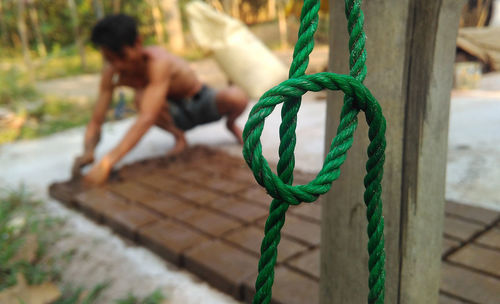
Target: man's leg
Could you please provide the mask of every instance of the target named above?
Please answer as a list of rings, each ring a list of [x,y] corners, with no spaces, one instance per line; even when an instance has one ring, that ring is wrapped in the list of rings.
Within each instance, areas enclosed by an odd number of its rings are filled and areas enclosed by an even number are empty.
[[[184,131],[177,127],[174,122],[173,118],[170,112],[168,103],[166,103],[159,115],[156,125],[157,126],[173,135],[175,142],[174,148],[167,153],[167,157],[171,156],[175,156],[181,154],[185,150],[187,146],[187,142],[185,136]]]
[[[240,144],[243,144],[242,136],[242,132],[240,128],[235,124],[236,119],[243,113],[245,109],[248,104],[248,98],[245,92],[239,88],[235,86],[231,86],[231,87],[218,91],[216,97],[216,103],[219,114],[227,118],[226,125],[228,129],[236,138]]]

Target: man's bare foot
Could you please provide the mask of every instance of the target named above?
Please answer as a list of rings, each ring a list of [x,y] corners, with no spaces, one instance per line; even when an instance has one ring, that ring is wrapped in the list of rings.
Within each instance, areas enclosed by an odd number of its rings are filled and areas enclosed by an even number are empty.
[[[175,145],[173,149],[169,151],[166,155],[167,158],[172,157],[178,156],[178,155],[182,154],[187,147],[187,142],[185,141],[180,141],[178,140]]]
[[[227,127],[230,132],[234,135],[237,140],[239,144],[243,145],[242,132],[242,130],[234,123],[230,123],[232,124],[227,124]]]

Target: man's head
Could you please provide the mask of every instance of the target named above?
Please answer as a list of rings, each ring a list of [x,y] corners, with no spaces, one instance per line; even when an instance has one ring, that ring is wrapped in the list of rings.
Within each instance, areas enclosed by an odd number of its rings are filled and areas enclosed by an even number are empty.
[[[119,69],[126,69],[128,66],[141,58],[142,41],[138,33],[136,21],[132,17],[122,14],[108,16],[100,20],[92,29],[91,40],[96,46],[100,48],[106,60]]]

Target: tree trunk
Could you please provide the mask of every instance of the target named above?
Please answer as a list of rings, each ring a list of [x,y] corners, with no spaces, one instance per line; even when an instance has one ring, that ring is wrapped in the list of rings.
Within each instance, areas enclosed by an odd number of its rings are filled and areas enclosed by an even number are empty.
[[[34,81],[34,78],[32,64],[29,47],[28,43],[27,30],[25,22],[25,0],[18,0],[18,11],[17,26],[21,41],[24,60],[26,66],[29,74],[32,81]]]
[[[224,12],[224,10],[223,6],[219,0],[210,0],[208,1],[217,11],[222,12]]]
[[[104,16],[104,12],[102,2],[101,0],[93,0],[93,5],[96,17],[98,20],[103,18]]]
[[[171,50],[176,53],[180,53],[185,49],[185,44],[183,32],[181,15],[179,7],[177,0],[161,0],[161,3],[165,20],[166,28],[169,39],[169,45]]]
[[[231,5],[231,13],[234,18],[239,19],[240,17],[240,6],[241,0],[232,0]]]
[[[3,11],[3,0],[0,0],[0,22],[1,40],[3,45],[5,46],[9,45],[9,34],[7,30],[7,25],[6,25],[4,16]]]
[[[274,20],[276,17],[276,0],[268,0],[268,18]]]
[[[86,59],[85,48],[83,44],[82,38],[80,34],[79,26],[79,22],[76,4],[75,5],[75,0],[68,0],[68,5],[70,10],[74,35],[76,40],[76,44],[80,54],[81,64],[82,70],[85,71],[86,69]]]
[[[40,57],[45,57],[47,54],[46,48],[40,28],[37,9],[35,4],[35,0],[30,0],[29,3],[29,15],[34,29],[36,41],[37,43],[37,49]]]
[[[148,0],[149,6],[150,4],[153,19],[155,32],[158,44],[164,44],[164,31],[162,23],[161,11],[160,11],[157,0]]]
[[[116,14],[120,13],[121,9],[121,0],[113,0],[113,13]]]
[[[287,25],[285,11],[285,5],[280,3],[277,7],[278,19],[279,23],[280,43],[282,48],[287,48],[288,46],[288,38]]]
[[[232,1],[230,0],[221,0],[224,11],[226,14],[231,15],[232,9]]]

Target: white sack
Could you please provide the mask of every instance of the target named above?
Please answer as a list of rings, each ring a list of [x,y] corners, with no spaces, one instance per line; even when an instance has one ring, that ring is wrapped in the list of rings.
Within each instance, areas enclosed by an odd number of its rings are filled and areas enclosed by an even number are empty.
[[[243,23],[217,11],[205,3],[199,1],[189,2],[186,8],[192,34],[196,42],[201,48],[213,52],[216,61],[231,81],[246,91],[251,98],[257,99],[267,90],[288,78],[288,71],[282,62],[261,42],[253,35]]]

